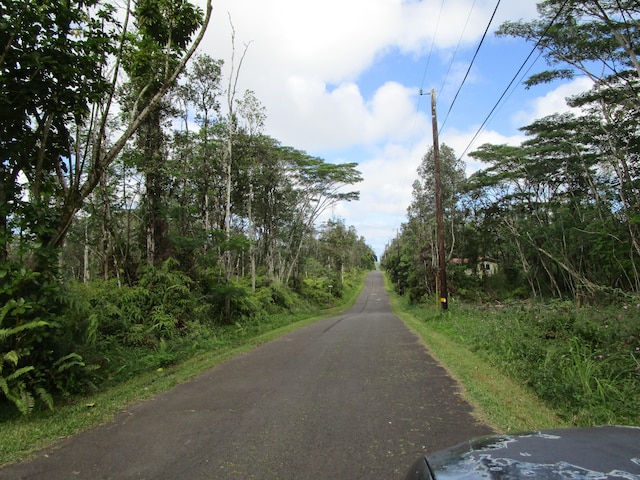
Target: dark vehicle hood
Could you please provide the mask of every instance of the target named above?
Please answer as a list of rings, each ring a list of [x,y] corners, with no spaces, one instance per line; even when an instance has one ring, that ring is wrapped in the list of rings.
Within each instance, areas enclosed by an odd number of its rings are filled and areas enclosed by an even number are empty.
[[[426,456],[422,463],[429,466],[430,472],[425,471],[423,476],[407,477],[429,479],[429,472],[436,480],[513,479],[640,479],[640,427],[627,427],[606,426],[602,427],[549,430],[512,435],[498,435],[472,440],[435,454]]]

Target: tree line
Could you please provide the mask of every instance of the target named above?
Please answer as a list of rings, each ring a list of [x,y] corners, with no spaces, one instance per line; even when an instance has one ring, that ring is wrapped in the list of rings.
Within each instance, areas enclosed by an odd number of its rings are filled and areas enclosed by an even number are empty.
[[[453,296],[472,298],[568,298],[584,303],[637,295],[640,290],[640,161],[640,112],[638,108],[640,69],[638,56],[639,8],[635,1],[547,0],[538,3],[539,19],[529,22],[505,22],[497,35],[518,37],[533,42],[550,67],[525,81],[528,88],[544,82],[587,76],[593,83],[592,89],[567,99],[572,112],[550,115],[520,129],[528,136],[520,146],[485,144],[469,155],[488,166],[465,179],[464,165],[449,146],[440,146],[445,207],[448,274]],[[418,302],[435,293],[437,266],[433,180],[433,151],[427,152],[420,166],[407,219],[397,237],[387,246],[382,261],[398,289]],[[477,266],[487,259],[498,264],[498,275],[491,275]]]
[[[81,390],[111,375],[94,373],[125,347],[155,348],[215,325],[228,325],[295,306],[298,297],[322,306],[341,296],[346,274],[375,267],[376,257],[364,238],[338,218],[317,225],[338,202],[358,200],[359,193],[351,187],[362,180],[355,163],[332,164],[263,134],[266,111],[253,91],[235,91],[246,49],[236,53],[234,24],[229,79],[222,76],[223,61],[197,51],[213,11],[210,0],[204,10],[184,0],[138,0],[120,8],[99,0],[52,2],[17,0],[0,4],[0,392],[25,414],[39,401],[52,407],[54,395]]]

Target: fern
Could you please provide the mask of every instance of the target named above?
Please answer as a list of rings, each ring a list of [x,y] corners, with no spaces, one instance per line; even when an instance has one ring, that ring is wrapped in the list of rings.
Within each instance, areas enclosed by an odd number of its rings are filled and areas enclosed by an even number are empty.
[[[28,414],[32,409],[34,405],[33,397],[28,390],[22,377],[29,372],[34,370],[34,366],[28,366],[17,368],[19,361],[19,354],[14,350],[2,354],[0,365],[0,389],[6,398],[14,404],[23,415]],[[13,367],[6,373],[6,365]]]
[[[84,367],[85,365],[82,356],[76,353],[71,353],[61,358],[54,363],[54,366],[58,372],[62,372],[71,368],[75,366],[79,366]]]
[[[48,321],[34,320],[23,323],[16,319],[22,318],[32,307],[22,298],[15,299],[11,297],[0,310],[0,326],[8,320],[14,320],[15,326],[0,328],[0,390],[5,397],[14,404],[23,415],[28,414],[33,408],[35,404],[34,398],[29,389],[30,382],[29,373],[34,371],[35,367],[31,365],[19,367],[20,356],[16,348],[6,351],[9,347],[9,343],[17,343],[7,341],[11,338],[18,337],[26,333],[37,332],[50,325]]]
[[[30,322],[10,328],[0,328],[0,341],[4,341],[11,336],[21,332],[29,330],[33,330],[37,328],[50,326],[50,323],[45,321],[39,320],[35,320]]]

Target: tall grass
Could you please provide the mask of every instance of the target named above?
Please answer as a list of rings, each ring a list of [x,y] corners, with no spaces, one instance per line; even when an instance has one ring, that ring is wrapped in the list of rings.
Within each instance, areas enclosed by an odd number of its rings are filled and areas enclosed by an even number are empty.
[[[556,411],[567,424],[579,426],[610,424],[640,425],[640,317],[640,304],[599,307],[577,307],[568,302],[522,303],[511,305],[488,306],[453,304],[447,314],[433,314],[433,310],[423,307],[405,306],[430,328],[458,343],[523,385]]]

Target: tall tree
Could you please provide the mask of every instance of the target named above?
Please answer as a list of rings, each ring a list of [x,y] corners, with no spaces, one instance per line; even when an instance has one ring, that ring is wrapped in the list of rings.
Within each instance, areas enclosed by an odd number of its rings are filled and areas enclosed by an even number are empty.
[[[2,3],[2,26],[0,34],[0,154],[3,160],[0,169],[0,260],[7,260],[13,231],[20,230],[23,239],[29,239],[45,248],[59,246],[66,224],[64,207],[79,204],[73,191],[82,181],[78,156],[79,150],[86,147],[79,142],[80,127],[91,116],[91,103],[102,103],[113,87],[105,76],[110,56],[116,52],[114,9],[95,0],[57,3],[18,0]],[[41,251],[28,262],[37,269],[47,269],[45,252]]]
[[[354,191],[344,191],[344,188],[362,181],[361,173],[356,169],[357,163],[331,164],[321,159],[309,156],[300,151],[291,151],[288,159],[292,168],[291,175],[297,196],[296,219],[291,226],[289,239],[290,259],[284,280],[285,284],[288,283],[298,263],[300,252],[304,242],[305,236],[309,234],[316,221],[323,212],[340,202],[357,200],[360,192]]]
[[[195,108],[195,118],[200,128],[197,134],[197,147],[193,153],[194,157],[192,168],[193,176],[192,180],[196,186],[201,215],[203,229],[209,231],[220,229],[223,223],[221,215],[221,192],[217,189],[216,180],[221,178],[222,166],[218,164],[221,156],[216,154],[219,133],[216,128],[220,122],[220,99],[222,95],[221,79],[223,60],[216,60],[205,54],[199,54],[191,66],[182,90],[187,100]],[[184,124],[188,126],[188,117]]]
[[[435,225],[436,218],[435,203],[435,175],[434,152],[432,147],[424,156],[420,165],[417,170],[418,178],[413,185],[413,197],[407,213],[411,219],[416,219],[418,224],[422,225],[421,234],[423,241],[429,245],[429,250],[434,254],[437,250],[436,246]],[[447,230],[447,244],[449,248],[449,258],[455,246],[456,238],[456,225],[458,225],[457,202],[465,180],[464,163],[457,158],[453,149],[443,144],[440,148],[440,165],[442,184],[443,206],[445,219],[449,226]],[[433,255],[432,261],[436,262],[437,258]]]
[[[261,135],[266,117],[265,108],[256,97],[254,92],[250,90],[246,90],[243,98],[238,100],[238,108],[239,118],[241,122],[241,130],[245,135],[248,142],[248,157],[247,173],[249,188],[247,203],[248,236],[251,243],[250,248],[250,256],[251,278],[252,291],[255,291],[256,281],[255,237],[256,235],[253,214],[254,181],[255,173],[255,165],[258,160],[257,150],[257,143],[262,139]]]
[[[138,114],[150,105],[151,100],[166,84],[170,88],[174,86],[170,79],[181,57],[188,47],[192,36],[201,24],[202,16],[198,8],[186,1],[138,0],[134,12],[138,33],[125,58],[125,67],[130,79],[130,90],[133,114]],[[164,200],[168,189],[169,181],[166,164],[165,137],[162,124],[164,116],[173,114],[163,102],[156,102],[141,124],[137,134],[142,160],[142,168],[145,173],[146,187],[146,241],[147,261],[150,265],[163,261],[169,256],[167,209]]]
[[[33,236],[41,246],[56,249],[63,244],[66,233],[76,213],[100,181],[106,168],[115,160],[133,134],[162,99],[182,70],[203,36],[211,11],[210,1],[199,35],[183,55],[170,64],[162,83],[148,100],[145,108],[136,110],[113,141],[107,142],[107,120],[113,112],[114,92],[119,80],[122,54],[128,41],[128,8],[122,25],[117,22],[115,8],[96,0],[41,4],[32,0],[18,0],[3,4],[3,22],[5,26],[0,32],[3,53],[0,60],[2,78],[0,128],[3,153],[1,201],[4,210],[0,214],[0,229],[12,219],[21,218],[27,222],[22,229],[26,236]],[[30,200],[23,202],[21,178],[25,178]],[[8,240],[4,237],[2,251],[6,258]],[[4,228],[5,236],[9,237],[15,228]]]

